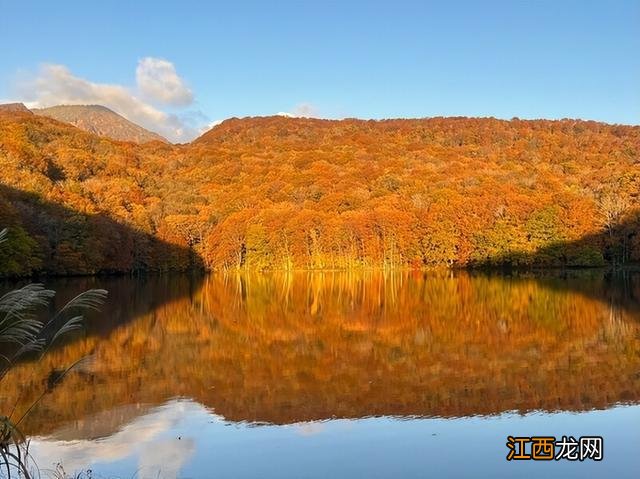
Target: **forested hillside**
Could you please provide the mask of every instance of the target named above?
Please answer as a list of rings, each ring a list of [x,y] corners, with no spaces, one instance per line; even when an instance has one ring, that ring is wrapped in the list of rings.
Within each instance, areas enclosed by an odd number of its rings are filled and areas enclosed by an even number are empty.
[[[300,269],[381,267],[453,267],[507,264],[518,266],[585,266],[640,261],[640,128],[570,120],[536,121],[454,118],[374,121],[348,120],[336,121],[278,117],[230,119],[189,145],[176,146],[158,143],[141,145],[104,139],[49,119],[18,112],[0,112],[0,224],[11,228],[11,238],[0,256],[0,273],[17,276],[37,271],[62,274],[195,268]]]

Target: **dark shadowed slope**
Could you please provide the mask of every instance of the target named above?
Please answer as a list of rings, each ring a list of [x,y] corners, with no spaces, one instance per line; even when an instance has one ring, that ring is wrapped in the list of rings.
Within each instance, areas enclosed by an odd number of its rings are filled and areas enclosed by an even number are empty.
[[[46,201],[41,195],[20,191],[0,184],[0,225],[9,228],[8,238],[0,252],[0,277],[25,276],[42,273],[57,275],[79,275],[112,273],[182,271],[193,269],[202,269],[202,260],[189,249],[160,239],[114,219],[103,213],[90,214]]]
[[[16,276],[39,272],[55,274],[85,274],[95,272],[124,272],[144,270],[185,270],[200,263],[189,244],[172,233],[163,218],[174,210],[163,204],[161,197],[164,191],[159,172],[167,165],[167,153],[171,146],[155,141],[144,146],[114,141],[85,132],[77,128],[42,116],[14,112],[0,114],[0,225],[11,228],[10,241],[15,249],[0,262],[0,272],[4,275]]]
[[[510,244],[506,242],[500,247],[493,248],[475,262],[474,267],[530,268],[543,267],[560,267],[609,266],[614,268],[627,267],[639,268],[640,264],[640,209],[631,209],[623,215],[597,231],[586,234],[573,240],[563,239],[555,239],[546,243],[533,251],[525,251],[519,248],[518,243]],[[541,234],[551,235],[548,228],[542,228]]]
[[[167,140],[158,134],[145,129],[106,107],[98,105],[61,105],[52,107],[32,110],[34,114],[45,116],[67,123],[94,134],[117,140],[141,143],[156,141],[168,142]]]

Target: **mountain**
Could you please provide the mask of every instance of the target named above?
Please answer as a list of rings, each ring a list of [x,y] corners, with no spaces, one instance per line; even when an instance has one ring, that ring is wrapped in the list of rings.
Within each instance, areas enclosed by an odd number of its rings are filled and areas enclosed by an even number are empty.
[[[0,112],[19,112],[30,113],[30,110],[22,103],[8,103],[6,104],[0,104]]]
[[[147,130],[123,117],[109,108],[98,105],[62,105],[32,110],[36,115],[46,116],[75,126],[81,129],[97,135],[121,141],[128,141],[138,143],[157,141],[167,142],[167,140],[156,133]]]
[[[41,116],[5,111],[0,118],[0,225],[10,227],[11,238],[0,249],[0,274],[20,275],[35,271],[60,274],[146,270],[187,269],[199,265],[207,269],[318,269],[467,267],[508,265],[516,267],[587,266],[640,262],[640,127],[574,120],[501,120],[490,118],[441,118],[370,121],[269,117],[227,119],[187,146],[155,142],[140,144],[116,142]]]

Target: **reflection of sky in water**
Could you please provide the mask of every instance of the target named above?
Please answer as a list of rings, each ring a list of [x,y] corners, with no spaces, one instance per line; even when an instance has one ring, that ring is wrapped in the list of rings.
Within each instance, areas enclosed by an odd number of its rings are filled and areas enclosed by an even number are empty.
[[[55,434],[50,438],[34,438],[31,446],[40,468],[48,468],[60,462],[68,473],[92,468],[94,464],[113,464],[117,468],[119,462],[123,462],[129,470],[139,470],[139,477],[158,477],[159,465],[162,465],[161,477],[176,477],[184,464],[193,454],[195,447],[194,439],[188,437],[180,438],[173,433],[179,429],[185,418],[206,414],[199,405],[184,401],[175,401],[153,410],[149,414],[136,418],[109,437],[92,440],[85,439],[66,441],[57,439]],[[134,468],[128,465],[135,459]]]
[[[546,477],[636,477],[640,467],[640,406],[624,406],[607,410],[578,413],[559,413],[503,414],[496,416],[453,419],[423,419],[371,418],[301,423],[283,426],[258,426],[242,423],[230,423],[192,401],[171,401],[135,419],[110,436],[95,440],[59,441],[54,436],[33,438],[32,451],[42,468],[61,462],[67,472],[91,467],[97,475],[108,477],[131,477],[136,470],[139,478],[212,477],[281,477],[302,478],[347,477],[455,477],[476,476],[480,470],[487,477],[526,477],[536,474]],[[506,435],[564,435],[604,435],[604,462],[506,462]]]

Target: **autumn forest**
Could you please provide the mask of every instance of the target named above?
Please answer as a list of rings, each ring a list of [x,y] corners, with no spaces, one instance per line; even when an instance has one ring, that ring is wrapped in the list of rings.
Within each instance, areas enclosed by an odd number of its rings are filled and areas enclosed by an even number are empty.
[[[450,118],[370,121],[269,117],[228,119],[189,144],[173,145],[159,141],[139,144],[100,137],[52,119],[23,112],[0,112],[0,226],[9,228],[8,240],[0,253],[0,275],[13,277],[40,274],[66,275],[200,269],[213,270],[302,270],[370,268],[557,267],[620,265],[640,261],[640,127],[603,124],[589,121]]]

